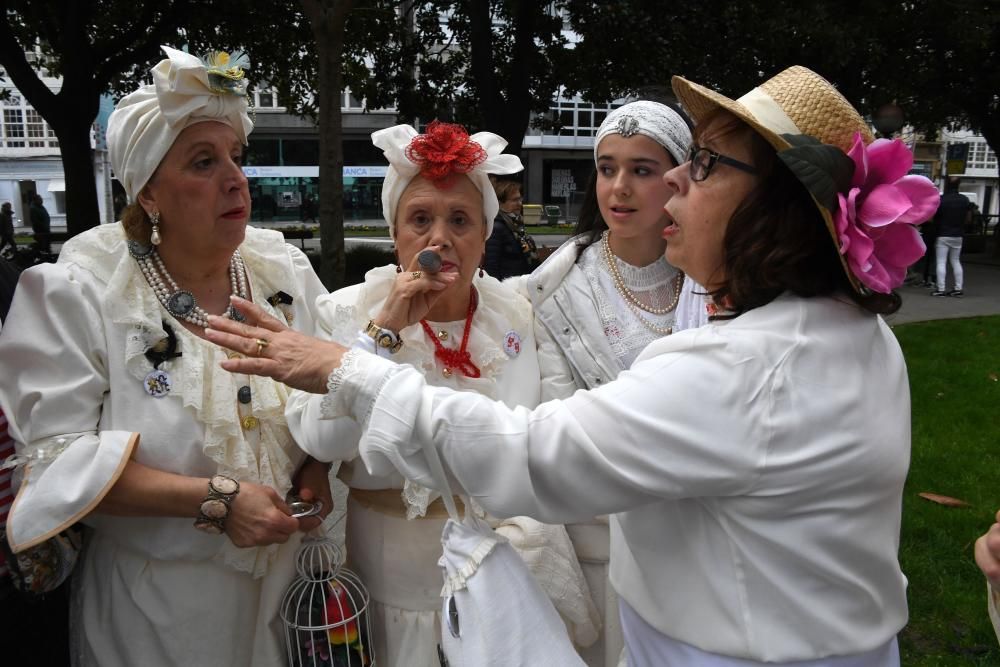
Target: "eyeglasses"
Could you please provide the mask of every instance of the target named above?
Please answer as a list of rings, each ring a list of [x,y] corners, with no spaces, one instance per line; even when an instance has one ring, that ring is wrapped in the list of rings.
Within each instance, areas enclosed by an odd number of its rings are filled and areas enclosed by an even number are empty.
[[[755,167],[706,148],[692,145],[687,156],[690,164],[689,172],[691,180],[695,182],[703,181],[709,176],[716,164],[721,163],[752,174],[759,173]]]

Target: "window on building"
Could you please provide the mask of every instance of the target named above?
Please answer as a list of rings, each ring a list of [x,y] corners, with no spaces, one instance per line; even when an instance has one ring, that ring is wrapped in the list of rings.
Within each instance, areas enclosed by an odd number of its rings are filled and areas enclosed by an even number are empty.
[[[271,91],[263,91],[258,93],[258,102],[257,106],[260,108],[272,108],[276,106],[275,99],[275,94]]]
[[[25,147],[24,139],[25,133],[22,110],[20,109],[3,109],[3,115],[4,145],[7,147]]]
[[[969,144],[969,150],[967,164],[967,168],[976,169],[997,169],[997,160],[996,155],[985,142],[973,142]]]
[[[28,147],[39,148],[44,148],[46,145],[46,125],[40,114],[34,109],[26,109],[26,123],[28,142]]]

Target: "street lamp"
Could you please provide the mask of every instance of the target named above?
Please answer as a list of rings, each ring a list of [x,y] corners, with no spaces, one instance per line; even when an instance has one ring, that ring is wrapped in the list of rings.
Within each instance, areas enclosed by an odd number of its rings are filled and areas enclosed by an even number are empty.
[[[877,130],[882,137],[891,139],[894,133],[900,130],[904,123],[904,114],[902,109],[894,103],[887,103],[879,107],[874,114],[873,121]]]

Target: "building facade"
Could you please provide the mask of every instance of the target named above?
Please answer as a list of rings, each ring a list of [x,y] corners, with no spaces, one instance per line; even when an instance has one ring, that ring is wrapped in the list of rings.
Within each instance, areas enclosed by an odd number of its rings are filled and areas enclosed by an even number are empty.
[[[54,230],[64,228],[66,219],[65,181],[58,139],[50,126],[11,83],[5,72],[0,71],[3,80],[0,89],[5,91],[5,98],[0,104],[2,111],[0,131],[0,203],[10,202],[14,210],[16,227],[30,229],[29,196],[35,193],[41,196]],[[94,177],[97,185],[101,221],[108,221],[113,218],[110,193],[110,172],[105,151],[99,144],[103,144],[103,131],[95,119],[95,126],[91,133],[91,144],[94,149]],[[61,90],[61,80],[47,74],[40,52],[26,52],[27,60],[32,63],[42,82],[53,92]]]

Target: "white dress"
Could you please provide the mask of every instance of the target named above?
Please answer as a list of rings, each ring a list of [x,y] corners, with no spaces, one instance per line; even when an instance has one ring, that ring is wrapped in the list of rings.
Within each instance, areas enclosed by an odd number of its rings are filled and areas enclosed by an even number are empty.
[[[442,575],[437,563],[441,555],[441,534],[446,518],[440,514],[424,518],[428,506],[440,495],[394,474],[371,476],[355,458],[360,434],[354,419],[321,420],[323,396],[295,391],[290,398],[287,412],[289,427],[302,448],[321,461],[343,461],[339,477],[355,490],[380,492],[397,503],[400,511],[370,504],[365,495],[352,491],[347,510],[347,544],[349,565],[358,572],[372,596],[375,656],[381,666],[438,667]],[[400,331],[404,345],[391,360],[418,369],[429,383],[500,400],[510,407],[536,405],[539,391],[538,370],[530,304],[489,276],[474,281],[479,297],[467,348],[482,377],[473,379],[456,372],[447,377],[434,357],[434,348],[419,323]],[[599,619],[565,530],[560,526],[549,526],[521,516],[496,528],[518,548],[568,624],[573,638],[584,645],[595,640]],[[393,266],[370,270],[363,284],[346,288],[317,300],[319,335],[351,346],[368,321],[379,313],[396,274]],[[465,319],[452,322],[429,322],[435,333],[445,332],[444,346],[457,348],[462,340]]]
[[[283,496],[290,487],[292,474],[304,458],[285,426],[284,409],[288,388],[267,379],[233,375],[218,367],[226,352],[187,331],[163,309],[126,249],[123,229],[119,224],[96,227],[64,244],[58,264],[38,266],[23,272],[8,320],[0,336],[0,400],[27,467],[7,525],[11,543],[27,548],[79,520],[90,528],[85,555],[76,569],[71,619],[76,664],[115,667],[186,665],[277,665],[283,661],[282,631],[277,614],[284,589],[292,581],[298,536],[281,546],[239,549],[224,537],[198,531],[190,518],[122,517],[90,513],[114,484],[129,458],[156,469],[205,478],[217,473],[272,486]],[[288,313],[297,329],[312,332],[314,298],[325,291],[304,255],[273,232],[249,228],[241,248],[254,300],[282,321]],[[166,337],[165,324],[176,334],[180,356],[160,364],[173,381],[169,395],[156,399],[144,391],[144,379],[153,367],[144,352]],[[293,299],[279,311],[264,300],[282,290]],[[237,391],[246,384],[253,394],[249,407],[238,404]],[[240,418],[251,414],[259,420],[259,427],[243,431]]]

